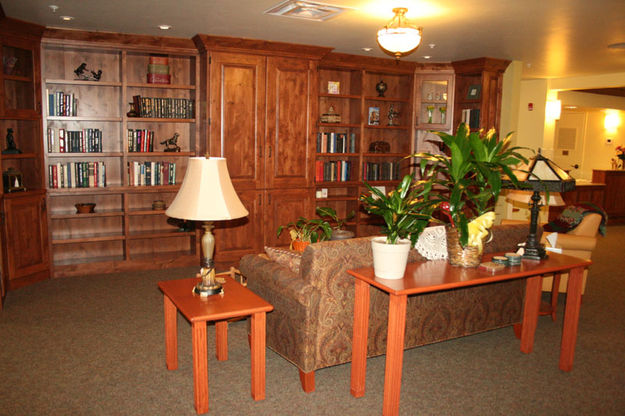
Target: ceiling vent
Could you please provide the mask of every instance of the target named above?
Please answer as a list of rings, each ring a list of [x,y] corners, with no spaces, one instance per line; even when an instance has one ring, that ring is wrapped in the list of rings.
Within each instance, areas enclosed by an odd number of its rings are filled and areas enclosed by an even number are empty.
[[[307,1],[287,0],[265,11],[264,13],[273,15],[304,19],[314,21],[323,21],[328,20],[337,16],[346,10],[348,8],[337,6],[333,6],[321,3]]]

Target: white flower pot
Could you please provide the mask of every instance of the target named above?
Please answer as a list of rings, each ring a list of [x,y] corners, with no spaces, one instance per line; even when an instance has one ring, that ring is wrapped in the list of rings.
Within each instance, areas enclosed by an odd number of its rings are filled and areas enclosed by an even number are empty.
[[[399,240],[398,244],[386,244],[386,237],[375,237],[371,240],[373,255],[373,260],[375,276],[380,278],[389,279],[399,279],[403,278],[405,270],[407,264],[408,256],[411,244],[410,240],[406,239]]]

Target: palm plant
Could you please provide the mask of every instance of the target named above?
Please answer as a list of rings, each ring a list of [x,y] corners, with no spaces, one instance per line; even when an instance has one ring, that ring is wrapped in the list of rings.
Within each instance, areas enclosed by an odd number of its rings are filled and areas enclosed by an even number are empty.
[[[417,153],[408,157],[420,158],[419,166],[422,178],[440,192],[433,192],[430,196],[436,203],[439,210],[449,219],[451,226],[458,228],[461,246],[466,246],[469,238],[468,225],[469,221],[493,209],[504,182],[504,176],[513,186],[518,187],[518,180],[512,168],[522,161],[527,163],[527,159],[517,151],[524,148],[511,146],[509,133],[503,140],[499,140],[493,128],[483,135],[481,131],[471,132],[466,124],[461,123],[454,136],[443,132],[432,132],[440,137],[449,150],[449,156],[427,153]]]
[[[410,174],[405,176],[396,189],[386,194],[364,182],[370,193],[361,195],[360,200],[364,205],[365,210],[369,213],[381,216],[385,223],[382,232],[387,236],[386,240],[387,244],[397,244],[399,239],[410,238],[412,244],[414,245],[422,231],[428,225],[436,203],[428,197],[433,185],[427,181],[414,181],[414,175]]]

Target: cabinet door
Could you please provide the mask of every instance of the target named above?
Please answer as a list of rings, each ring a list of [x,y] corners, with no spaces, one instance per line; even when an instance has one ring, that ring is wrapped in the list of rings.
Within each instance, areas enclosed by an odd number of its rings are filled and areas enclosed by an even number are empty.
[[[210,68],[210,146],[213,156],[221,156],[227,158],[228,168],[233,183],[237,189],[249,189],[262,188],[263,172],[263,156],[265,116],[265,56],[224,53],[212,53]]]
[[[269,57],[267,63],[267,98],[266,171],[266,184],[267,188],[290,187],[309,187],[313,185],[313,161],[314,143],[311,139],[311,121],[310,117],[313,99],[316,95],[315,89],[317,76],[312,62],[304,59]]]
[[[37,193],[18,197],[5,197],[3,203],[4,217],[3,232],[5,263],[4,267],[5,277],[8,281],[7,290],[15,289],[29,283],[44,279],[49,277],[49,260],[47,222],[45,203],[45,195]]]
[[[30,41],[3,35],[3,39],[0,52],[2,63],[0,75],[2,82],[0,113],[10,117],[40,117],[40,107],[40,59],[38,43]]]
[[[237,190],[238,197],[249,212],[249,216],[237,220],[216,222],[214,231],[216,242],[215,253],[214,257],[216,262],[222,264],[222,263],[233,264],[237,263],[244,254],[256,253],[263,251],[263,216],[262,212],[263,202],[263,195],[262,191],[249,190]]]
[[[290,189],[270,190],[266,191],[267,202],[263,211],[263,216],[265,224],[264,243],[267,246],[285,246],[290,244],[290,237],[287,229],[285,229],[278,238],[276,234],[278,227],[296,219],[301,216],[308,218],[314,218],[314,201],[313,188],[305,189]]]

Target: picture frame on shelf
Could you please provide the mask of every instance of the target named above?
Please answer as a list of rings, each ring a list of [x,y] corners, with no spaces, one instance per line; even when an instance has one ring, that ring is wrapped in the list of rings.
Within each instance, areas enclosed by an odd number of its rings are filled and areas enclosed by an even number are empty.
[[[372,106],[373,107],[369,107],[368,112],[368,125],[380,125],[380,109],[381,108]]]
[[[327,90],[328,94],[340,94],[340,81],[328,81]]]
[[[480,99],[481,97],[481,85],[477,84],[474,84],[470,85],[467,91],[467,94],[466,98],[469,99]]]

